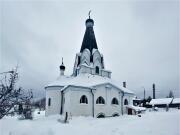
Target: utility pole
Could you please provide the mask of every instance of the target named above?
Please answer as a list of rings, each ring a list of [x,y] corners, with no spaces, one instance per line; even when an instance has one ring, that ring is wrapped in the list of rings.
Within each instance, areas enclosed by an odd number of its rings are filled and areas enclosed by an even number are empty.
[[[143,90],[144,100],[146,97],[146,93],[145,88],[146,87],[142,86]]]
[[[152,88],[153,86],[153,99],[155,99],[155,85],[154,82]]]
[[[144,90],[144,100],[145,98],[145,93],[146,95],[145,91],[145,87]]]

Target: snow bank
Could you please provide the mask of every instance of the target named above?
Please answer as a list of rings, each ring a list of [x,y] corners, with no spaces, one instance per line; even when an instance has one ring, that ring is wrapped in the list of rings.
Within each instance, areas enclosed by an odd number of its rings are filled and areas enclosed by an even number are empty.
[[[180,115],[180,110],[175,111],[163,112],[147,112],[146,114],[142,114],[141,117],[124,115],[125,116],[107,118],[103,119],[98,119],[90,117],[74,117],[70,120],[68,124],[63,124],[57,121],[61,117],[58,115],[48,117],[44,117],[35,115],[37,117],[33,120],[19,120],[15,117],[6,117],[0,120],[0,135],[180,135],[179,129]]]

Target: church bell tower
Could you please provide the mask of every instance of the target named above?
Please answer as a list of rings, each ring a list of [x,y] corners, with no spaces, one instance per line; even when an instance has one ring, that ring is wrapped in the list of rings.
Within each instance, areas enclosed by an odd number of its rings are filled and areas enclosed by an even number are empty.
[[[106,70],[105,71],[104,60],[103,55],[99,52],[95,36],[93,27],[94,25],[94,21],[90,16],[90,11],[89,13],[89,17],[85,22],[86,29],[85,32],[81,47],[80,52],[76,54],[76,55],[73,72],[73,76],[77,76],[77,75],[82,73],[86,73],[94,75],[98,75],[108,77],[110,78],[111,76],[111,72]]]

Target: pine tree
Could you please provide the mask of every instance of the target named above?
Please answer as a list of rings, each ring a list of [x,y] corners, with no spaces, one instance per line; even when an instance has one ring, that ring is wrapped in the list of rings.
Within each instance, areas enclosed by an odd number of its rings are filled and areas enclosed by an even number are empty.
[[[174,96],[173,91],[170,91],[169,94],[169,98],[173,98]]]

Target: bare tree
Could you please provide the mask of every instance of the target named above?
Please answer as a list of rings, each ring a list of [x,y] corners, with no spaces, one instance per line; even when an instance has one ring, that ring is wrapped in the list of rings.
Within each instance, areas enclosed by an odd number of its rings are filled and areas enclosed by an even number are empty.
[[[34,107],[39,109],[40,110],[45,110],[45,102],[46,100],[44,96],[43,98],[42,98],[38,100],[33,102],[33,105]]]
[[[11,71],[6,72],[2,73],[1,72],[2,77],[0,81],[0,119],[1,119],[11,111],[15,105],[23,104],[29,102],[31,98],[32,100],[33,95],[32,91],[25,92],[21,87],[17,88],[16,89],[15,85],[18,79],[18,76],[17,67]]]

